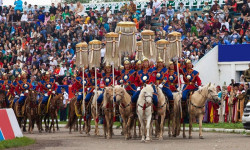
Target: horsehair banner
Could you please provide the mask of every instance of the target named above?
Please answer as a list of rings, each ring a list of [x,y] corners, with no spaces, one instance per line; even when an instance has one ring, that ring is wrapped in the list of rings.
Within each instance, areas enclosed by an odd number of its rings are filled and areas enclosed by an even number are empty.
[[[182,52],[181,36],[181,33],[179,32],[174,32],[176,31],[172,32],[169,34],[168,35],[169,46],[169,50],[168,50],[170,58],[179,57],[180,57],[180,55]]]
[[[146,58],[156,60],[156,52],[154,38],[155,40],[155,35],[154,31],[150,30],[145,30],[141,32],[142,40],[142,46],[143,54]]]
[[[136,25],[134,22],[119,22],[116,27],[115,32],[119,34],[118,41],[119,48],[119,52],[122,54],[125,53],[129,53],[127,54],[131,55],[135,52],[136,48],[136,37],[135,33],[137,32]]]
[[[88,44],[85,42],[80,42],[82,43],[78,43],[76,46],[76,65],[80,66],[78,67],[87,66],[89,62],[88,55],[89,51],[88,53]]]
[[[118,48],[118,37],[119,37],[118,33],[110,32],[105,35],[106,39],[106,47],[105,58],[105,62],[109,62],[110,64],[112,61],[115,66],[116,67],[120,65],[119,62],[121,62],[120,60]]]
[[[98,40],[92,40],[94,41],[90,41],[89,44],[89,48],[90,52],[89,58],[90,62],[89,60],[89,66],[90,68],[95,67],[99,67],[101,62],[101,46],[102,42]]]
[[[17,137],[23,137],[23,135],[19,126],[15,115],[13,109],[9,109],[11,108],[7,109],[0,109],[0,141],[4,140],[8,140],[13,139]]]
[[[163,39],[160,40],[156,42],[157,58],[159,58],[159,56],[162,58],[165,64],[169,65],[169,62],[171,58],[170,57],[170,53],[168,52],[169,50],[169,42],[167,40]]]

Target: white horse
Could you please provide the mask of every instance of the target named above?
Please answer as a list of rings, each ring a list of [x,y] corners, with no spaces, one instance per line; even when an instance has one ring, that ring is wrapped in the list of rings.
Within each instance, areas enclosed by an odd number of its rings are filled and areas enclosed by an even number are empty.
[[[146,83],[140,93],[137,103],[137,114],[140,122],[142,126],[141,127],[142,139],[140,139],[144,142],[146,136],[146,141],[150,141],[150,134],[151,128],[150,130],[151,124],[153,104],[153,95],[154,91],[152,85],[146,85]]]
[[[218,95],[216,91],[216,86],[209,83],[209,84],[205,86],[200,88],[191,95],[190,98],[188,106],[189,118],[189,138],[192,138],[192,133],[191,135],[192,129],[192,121],[193,119],[198,117],[199,119],[199,138],[202,139],[203,139],[202,132],[202,122],[204,114],[204,109],[205,103],[207,100],[208,99],[213,101],[217,101],[219,100]],[[183,122],[183,137],[185,137],[185,125]]]

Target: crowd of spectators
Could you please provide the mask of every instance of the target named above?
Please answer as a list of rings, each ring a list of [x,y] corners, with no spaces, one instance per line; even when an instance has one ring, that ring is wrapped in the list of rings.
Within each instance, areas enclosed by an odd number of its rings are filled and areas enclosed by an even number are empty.
[[[173,9],[171,5],[167,7],[164,1],[154,0],[150,0],[146,9],[142,10],[137,10],[135,4],[132,0],[128,5],[124,5],[118,12],[113,12],[107,7],[103,7],[99,10],[90,8],[87,12],[81,3],[74,4],[60,3],[56,4],[52,3],[50,8],[46,11],[45,7],[33,6],[30,4],[26,5],[20,9],[12,6],[2,6],[0,13],[0,74],[7,73],[11,79],[14,79],[18,72],[27,71],[34,85],[41,79],[41,75],[48,71],[57,77],[59,84],[69,84],[71,80],[68,80],[74,73],[77,68],[74,63],[75,59],[75,47],[78,42],[88,42],[94,39],[103,40],[103,46],[102,53],[105,53],[105,34],[114,31],[117,23],[121,21],[134,21],[138,30],[137,36],[137,40],[141,40],[140,32],[145,29],[153,29],[153,21],[159,24],[154,30],[156,34],[155,41],[162,39],[167,39],[167,35],[174,31],[182,32],[182,37],[183,59],[190,58],[194,64],[215,46],[222,44],[243,44],[250,43],[250,28],[249,23],[250,19],[249,14],[250,0],[243,3],[242,8],[239,9],[235,0],[229,0],[225,5],[221,6],[215,0],[213,5],[210,7],[206,1],[201,11],[193,13],[181,3],[178,9]],[[241,15],[234,18],[234,13],[238,13]]]

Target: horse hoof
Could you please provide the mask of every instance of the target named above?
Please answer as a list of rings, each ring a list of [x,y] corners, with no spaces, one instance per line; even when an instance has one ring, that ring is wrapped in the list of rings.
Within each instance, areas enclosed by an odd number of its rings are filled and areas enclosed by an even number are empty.
[[[203,136],[199,136],[200,139],[204,139],[204,137]]]
[[[123,131],[121,131],[121,135],[124,135]]]
[[[81,132],[80,130],[80,134],[83,134],[82,130]]]
[[[175,133],[173,136],[172,134],[172,137],[176,137]]]
[[[183,136],[184,139],[186,139],[186,136]]]
[[[163,137],[159,137],[159,140],[162,141],[163,139]]]
[[[151,141],[151,140],[148,136],[146,139],[147,142]]]
[[[170,135],[169,133],[169,137],[172,137],[171,133]]]
[[[189,136],[189,139],[192,139],[192,136]]]
[[[90,136],[90,134],[88,133],[85,135]]]
[[[143,139],[140,141],[143,143],[145,143],[145,140]]]

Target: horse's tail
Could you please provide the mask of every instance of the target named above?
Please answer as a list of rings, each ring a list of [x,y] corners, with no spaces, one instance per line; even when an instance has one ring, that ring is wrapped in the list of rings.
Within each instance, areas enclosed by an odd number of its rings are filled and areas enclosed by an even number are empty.
[[[69,110],[68,113],[69,111],[68,117],[68,121],[65,127],[66,128],[72,128],[72,127],[76,121],[77,117],[76,117],[74,109],[72,110],[71,106],[72,108],[72,101],[70,104]]]

